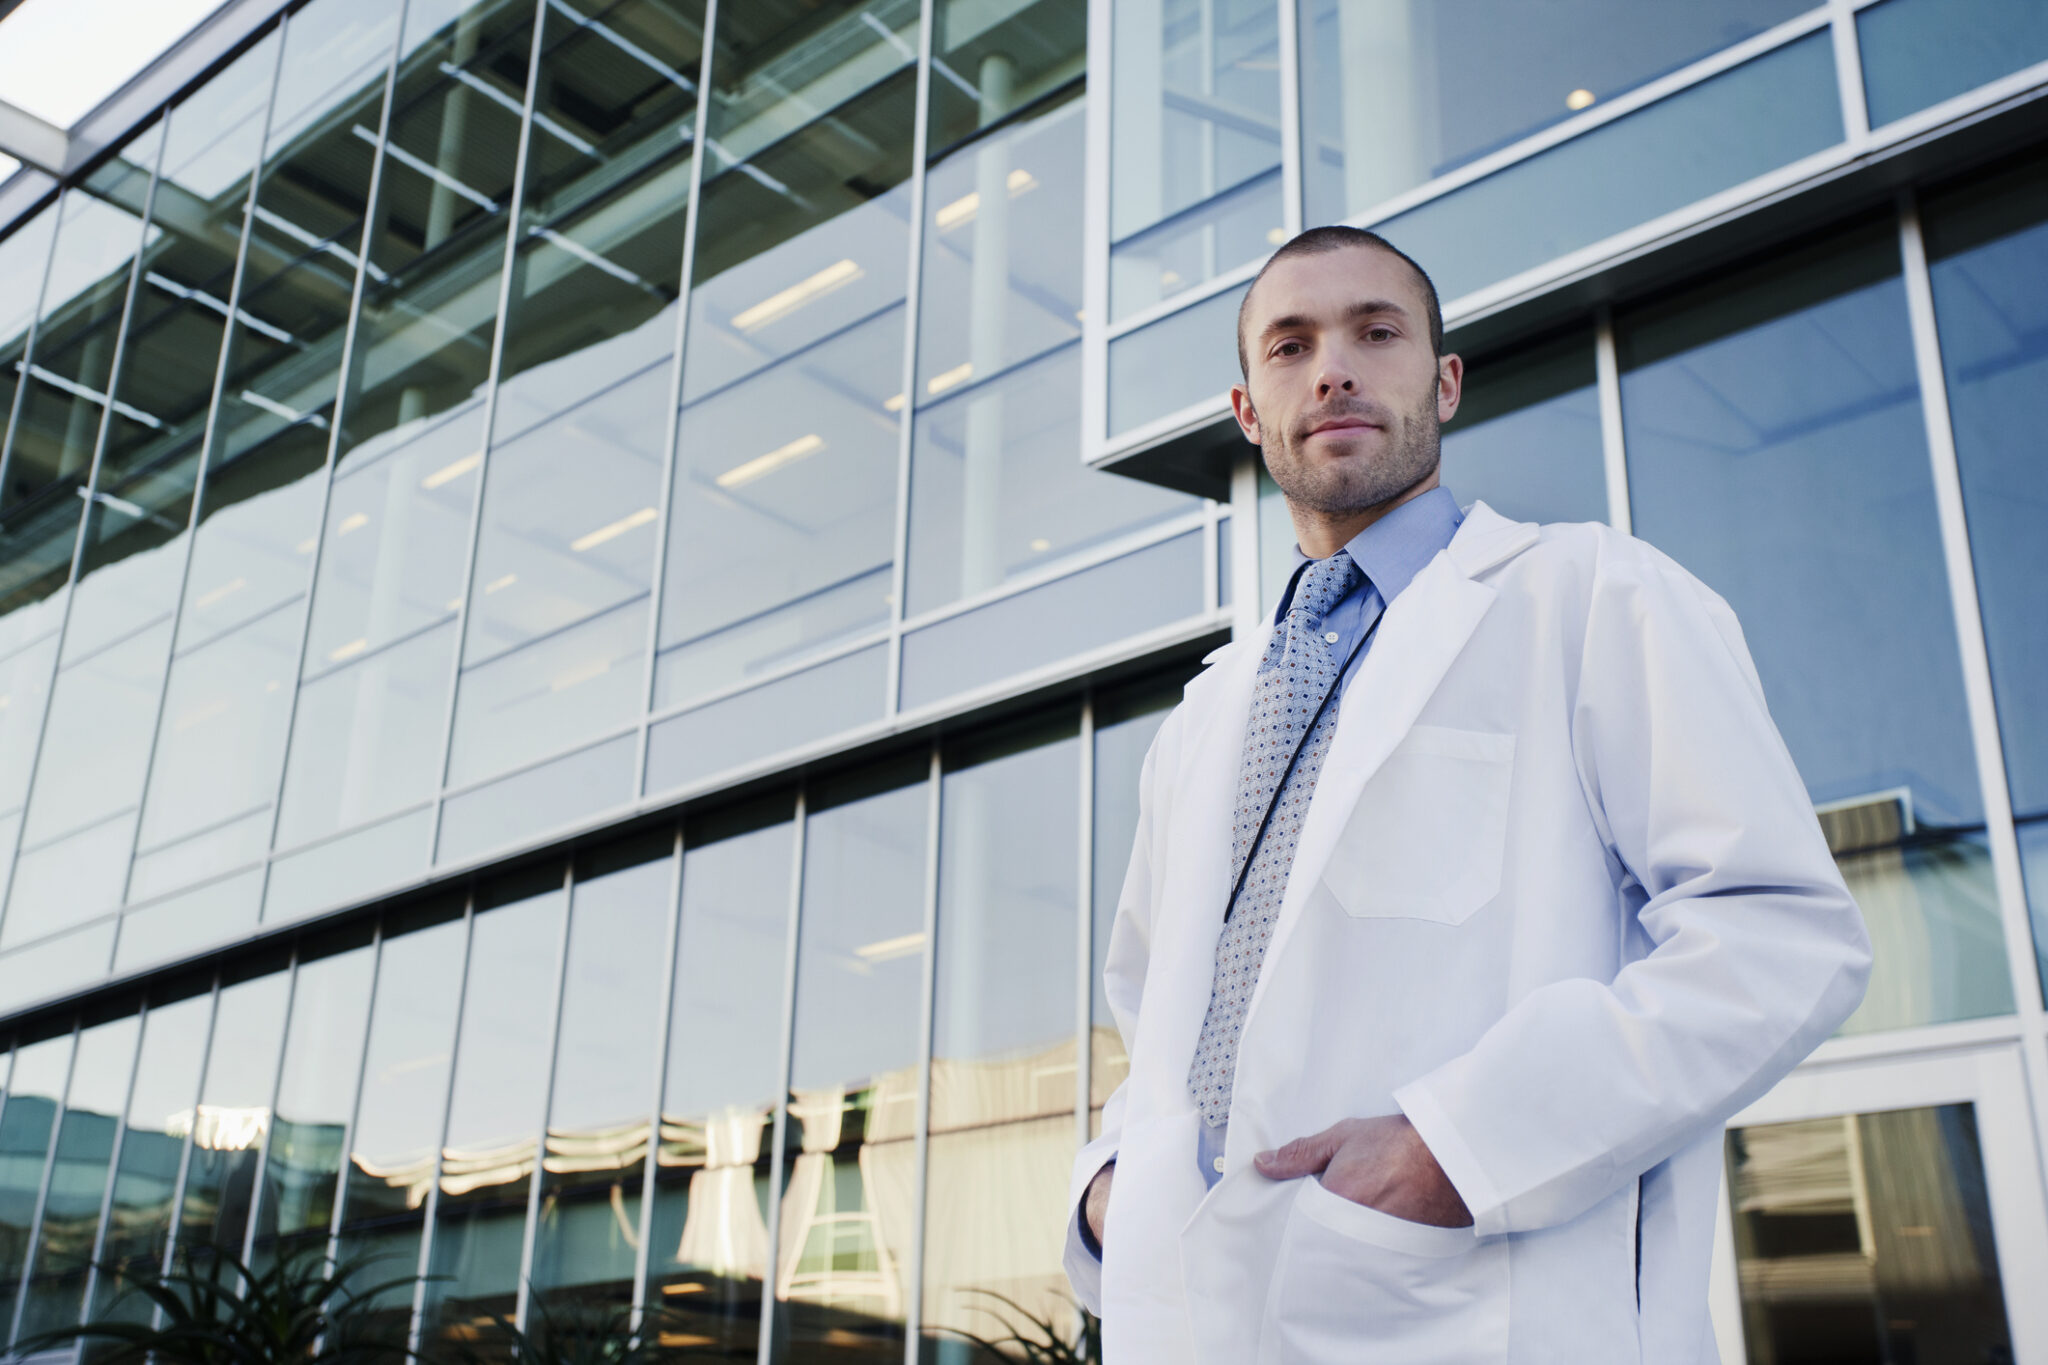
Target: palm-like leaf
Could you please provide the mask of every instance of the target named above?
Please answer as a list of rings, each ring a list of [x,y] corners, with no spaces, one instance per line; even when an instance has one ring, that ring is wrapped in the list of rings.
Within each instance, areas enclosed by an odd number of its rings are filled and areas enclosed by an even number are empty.
[[[1033,1365],[1100,1365],[1102,1354],[1099,1320],[1074,1305],[1082,1323],[1078,1336],[1071,1335],[1072,1328],[1028,1310],[1014,1300],[990,1289],[969,1288],[965,1292],[981,1295],[1002,1305],[1005,1311],[989,1308],[983,1310],[1000,1322],[1010,1335],[992,1339],[949,1327],[941,1330],[978,1348],[978,1353],[1002,1362],[1021,1360]],[[1019,1320],[1030,1328],[1029,1332],[1019,1331]]]
[[[380,1257],[360,1257],[329,1268],[321,1251],[308,1250],[258,1271],[223,1251],[208,1251],[166,1274],[148,1270],[129,1274],[102,1264],[99,1273],[122,1280],[126,1288],[114,1307],[123,1308],[139,1297],[146,1321],[131,1321],[108,1316],[46,1332],[15,1344],[16,1355],[68,1346],[79,1340],[103,1344],[94,1354],[98,1365],[142,1365],[151,1359],[164,1365],[358,1365],[412,1355],[402,1338],[388,1339],[375,1329],[375,1301],[386,1291],[415,1284],[415,1275],[362,1284],[363,1272]]]

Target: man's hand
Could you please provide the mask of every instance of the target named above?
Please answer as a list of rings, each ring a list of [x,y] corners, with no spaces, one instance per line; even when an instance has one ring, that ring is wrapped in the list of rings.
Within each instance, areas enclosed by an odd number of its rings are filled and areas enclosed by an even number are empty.
[[[1439,1227],[1469,1227],[1474,1221],[1467,1206],[1405,1115],[1397,1115],[1345,1120],[1319,1133],[1255,1156],[1256,1169],[1271,1180],[1287,1180],[1321,1173],[1323,1187],[1342,1197],[1400,1219]],[[1088,1194],[1092,1209],[1093,1187]]]
[[[1115,1161],[1107,1163],[1093,1178],[1083,1198],[1083,1215],[1086,1220],[1089,1231],[1099,1246],[1103,1245],[1104,1222],[1109,1199]]]

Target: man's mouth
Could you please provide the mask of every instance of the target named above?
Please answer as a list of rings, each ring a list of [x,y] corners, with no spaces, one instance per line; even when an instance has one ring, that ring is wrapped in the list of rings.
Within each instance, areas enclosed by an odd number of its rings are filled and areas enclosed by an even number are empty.
[[[1378,424],[1361,417],[1354,417],[1329,418],[1312,426],[1307,434],[1311,436],[1319,434],[1346,433],[1378,429]]]

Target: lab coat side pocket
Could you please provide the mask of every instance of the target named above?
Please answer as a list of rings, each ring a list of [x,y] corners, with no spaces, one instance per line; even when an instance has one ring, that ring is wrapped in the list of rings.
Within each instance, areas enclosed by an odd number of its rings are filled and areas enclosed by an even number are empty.
[[[1304,1179],[1288,1217],[1261,1328],[1258,1365],[1346,1365],[1368,1359],[1375,1365],[1499,1365],[1507,1356],[1509,1309],[1508,1245],[1505,1238],[1477,1238],[1470,1228],[1440,1228],[1401,1220],[1342,1198],[1311,1177]]]
[[[1500,892],[1516,742],[1513,734],[1417,725],[1410,730],[1364,787],[1331,854],[1323,880],[1344,911],[1353,918],[1418,918],[1458,926]]]

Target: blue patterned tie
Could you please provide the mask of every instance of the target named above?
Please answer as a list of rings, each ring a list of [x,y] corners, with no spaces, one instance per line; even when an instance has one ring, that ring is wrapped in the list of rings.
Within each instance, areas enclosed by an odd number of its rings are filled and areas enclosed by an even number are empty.
[[[1323,618],[1364,577],[1343,550],[1309,566],[1299,581],[1283,626],[1273,632],[1259,666],[1241,761],[1233,831],[1232,878],[1244,873],[1243,885],[1218,941],[1212,994],[1189,1075],[1189,1088],[1206,1122],[1222,1124],[1229,1115],[1239,1039],[1281,903],[1303,822],[1336,723],[1337,706],[1327,707],[1304,743],[1303,736],[1338,676],[1343,661],[1321,630]],[[1273,816],[1248,872],[1243,867],[1270,802]],[[1276,803],[1272,799],[1298,744],[1302,751]]]

